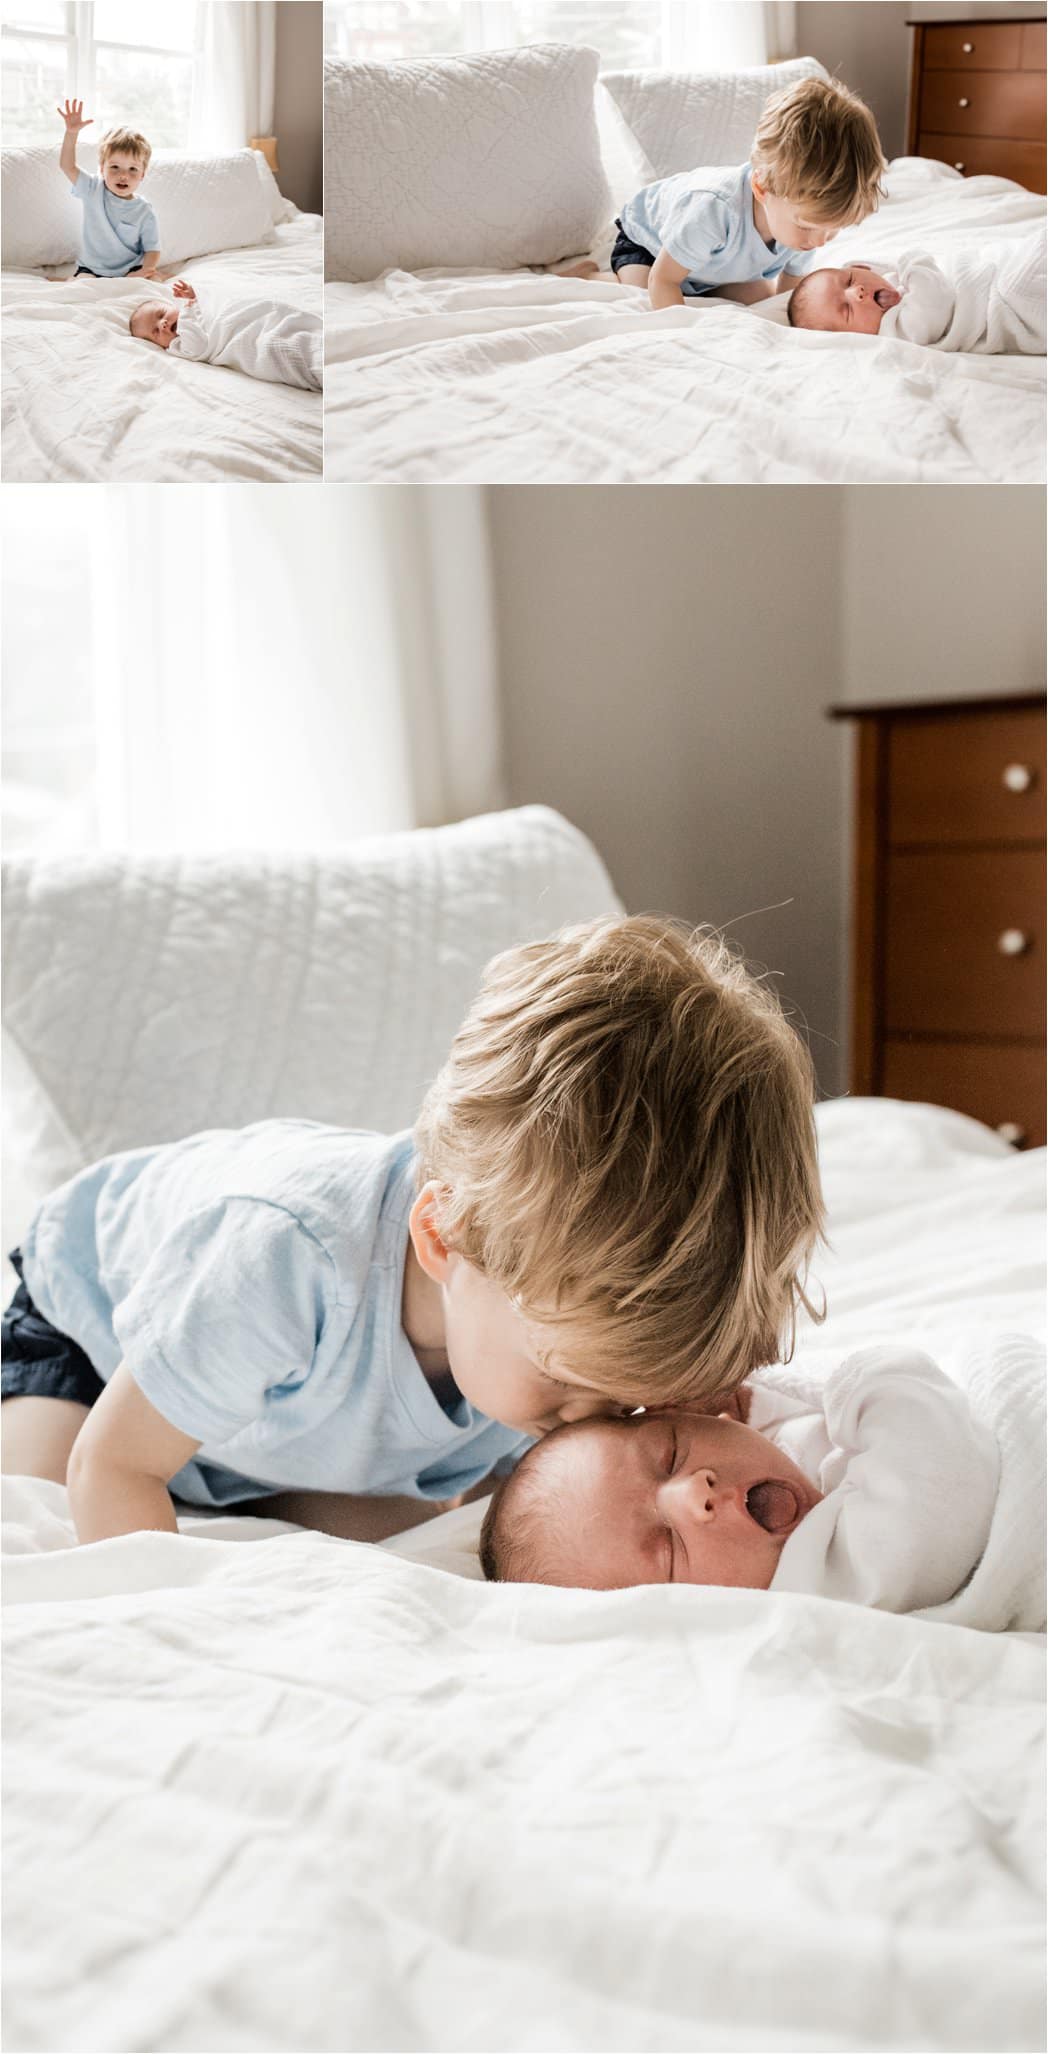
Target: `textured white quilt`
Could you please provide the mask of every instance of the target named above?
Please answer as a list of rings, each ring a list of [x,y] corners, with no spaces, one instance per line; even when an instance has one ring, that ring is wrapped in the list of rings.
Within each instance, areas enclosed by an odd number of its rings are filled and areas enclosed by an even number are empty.
[[[49,282],[40,272],[4,273],[3,465],[6,482],[82,482],[300,481],[320,477],[322,466],[322,401],[317,393],[264,382],[223,366],[189,362],[133,339],[127,329],[131,311],[145,296],[140,279]],[[185,277],[218,305],[224,296],[280,299],[318,317],[322,302],[321,217],[302,215],[276,228],[268,242],[193,260],[180,267]]]
[[[476,1582],[474,1506],[375,1551],[249,1521],[188,1522],[183,1536],[130,1537],[74,1552],[61,1489],[21,1482],[6,1493],[6,2038],[18,2050],[573,2050],[693,2050],[1036,2049],[1043,2044],[1043,1648],[1035,1637],[976,1632],[814,1599],[679,1587],[600,1595]],[[1006,1328],[1030,1336],[1041,1324],[1043,1164],[956,1115],[874,1101],[835,1101],[818,1115],[833,1248],[820,1266],[831,1320],[806,1346],[829,1362],[859,1342],[906,1333],[950,1366]]]
[[[326,471],[329,478],[512,482],[1036,482],[1044,477],[1044,362],[1026,358],[946,357],[890,338],[794,332],[723,301],[653,313],[640,290],[531,272],[410,274],[394,271],[369,286],[329,285],[326,290]],[[956,250],[997,263],[1045,217],[1045,200],[1007,181],[987,177],[964,180],[943,164],[907,158],[891,167],[889,197],[869,223],[841,234],[832,246],[834,261],[851,256],[886,261],[916,247],[945,260]]]

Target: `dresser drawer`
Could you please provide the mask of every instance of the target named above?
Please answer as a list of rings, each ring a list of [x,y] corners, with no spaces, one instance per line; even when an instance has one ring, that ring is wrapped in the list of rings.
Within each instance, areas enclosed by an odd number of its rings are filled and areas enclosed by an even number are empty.
[[[1046,69],[1046,51],[1048,51],[1048,25],[1043,21],[1032,21],[1022,24],[1022,35],[1020,61],[1022,68],[1044,73]]]
[[[1003,709],[950,716],[912,717],[892,723],[889,732],[889,780],[888,837],[891,843],[952,844],[988,841],[1038,841],[1045,832],[1044,766],[1046,734],[1046,714],[1038,708]]]
[[[1012,70],[1020,67],[1022,60],[1022,22],[984,23],[974,22],[924,26],[924,62],[926,69]]]
[[[1044,859],[1040,850],[1000,849],[973,852],[944,850],[892,851],[887,858],[884,966],[884,1030],[887,1036],[909,1031],[931,1035],[1042,1038],[1045,1018]],[[1012,954],[1008,943],[1017,937],[1021,943]]]
[[[922,132],[918,137],[915,154],[947,163],[967,176],[987,175],[1007,178],[1033,192],[1044,193],[1046,184],[1046,161],[1044,145],[1033,142],[1011,141],[1004,138],[982,138],[953,135],[941,136]]]
[[[1043,1047],[1018,1047],[1005,1044],[889,1041],[884,1044],[881,1088],[886,1096],[945,1105],[996,1129],[1009,1128],[1006,1138],[1026,1146],[1039,1146],[1045,1143],[1045,1056]]]
[[[967,73],[956,71],[926,72],[921,87],[919,128],[923,132],[969,136],[998,136],[1013,140],[1043,141],[1046,134],[1045,78],[1033,71]]]

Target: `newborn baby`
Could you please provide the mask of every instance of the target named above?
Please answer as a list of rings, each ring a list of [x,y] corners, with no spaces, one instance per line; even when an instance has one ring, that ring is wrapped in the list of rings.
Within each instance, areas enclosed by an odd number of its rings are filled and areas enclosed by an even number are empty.
[[[674,1582],[810,1592],[903,1613],[946,1603],[967,1581],[987,1545],[1001,1468],[995,1436],[974,1419],[965,1395],[924,1355],[892,1346],[854,1354],[820,1386],[817,1404],[769,1380],[748,1386],[748,1418],[664,1409],[621,1419],[593,1419],[561,1428],[538,1441],[496,1491],[484,1521],[480,1562],[489,1581],[526,1581],[597,1589]]]
[[[322,323],[319,317],[274,299],[234,299],[209,308],[201,304],[192,285],[178,278],[171,287],[179,305],[157,300],[141,303],[129,319],[132,336],[188,359],[223,365],[261,379],[314,390],[322,389]]]
[[[1043,230],[1003,247],[995,257],[963,255],[952,260],[948,273],[930,256],[916,251],[884,274],[861,262],[811,271],[792,291],[787,308],[790,326],[822,331],[883,334],[944,351],[988,354],[1045,352],[1045,236]]]

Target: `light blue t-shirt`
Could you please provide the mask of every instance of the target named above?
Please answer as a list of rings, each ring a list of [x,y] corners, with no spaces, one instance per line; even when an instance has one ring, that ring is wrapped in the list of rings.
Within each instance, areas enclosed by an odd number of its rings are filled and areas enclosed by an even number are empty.
[[[485,1417],[460,1398],[445,1411],[427,1381],[402,1328],[401,1302],[416,1165],[410,1133],[391,1137],[295,1120],[269,1120],[238,1130],[212,1130],[172,1144],[110,1156],[79,1174],[42,1202],[23,1246],[24,1277],[30,1297],[53,1326],[79,1343],[104,1381],[126,1360],[137,1385],[165,1419],[203,1445],[170,1483],[175,1495],[197,1504],[220,1505],[283,1488],[445,1498],[467,1488],[528,1445],[528,1438]]]
[[[139,267],[146,252],[160,250],[158,220],[148,203],[139,198],[121,199],[107,188],[102,177],[81,170],[71,190],[83,207],[79,263],[101,276],[122,276]]]
[[[723,284],[776,278],[786,269],[799,274],[807,269],[814,253],[797,251],[776,241],[766,242],[755,226],[750,163],[734,168],[701,168],[664,178],[642,189],[625,207],[620,218],[628,237],[657,256],[662,248],[690,273],[681,288],[687,297],[715,291]]]

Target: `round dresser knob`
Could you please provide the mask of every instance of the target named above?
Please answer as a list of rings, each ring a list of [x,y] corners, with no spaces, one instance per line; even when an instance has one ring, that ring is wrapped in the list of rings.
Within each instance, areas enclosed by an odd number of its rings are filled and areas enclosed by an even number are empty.
[[[962,174],[965,170],[965,163],[962,161],[956,161],[953,167],[958,170]]]
[[[1029,790],[1033,786],[1034,778],[1032,770],[1024,764],[1014,763],[1007,765],[1002,774],[1002,783],[1007,790],[1014,793],[1021,793]]]
[[[957,105],[962,109],[970,107],[970,100],[966,97],[960,97]]]
[[[1016,928],[1005,929],[998,937],[997,948],[1002,955],[1010,957],[1016,957],[1025,953],[1029,946],[1029,938],[1023,931]]]
[[[972,54],[974,49],[972,42],[966,42],[962,44],[963,54]]]
[[[1004,1121],[998,1125],[996,1130],[999,1136],[1007,1143],[1012,1146],[1019,1146],[1025,1140],[1025,1129],[1018,1123],[1011,1121]]]

